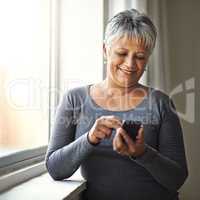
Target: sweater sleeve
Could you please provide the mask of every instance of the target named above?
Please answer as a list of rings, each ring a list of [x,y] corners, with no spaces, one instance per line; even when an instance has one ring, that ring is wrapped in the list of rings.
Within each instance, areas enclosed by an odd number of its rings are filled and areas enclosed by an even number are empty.
[[[89,155],[93,148],[93,145],[89,143],[87,137],[87,133],[83,134],[82,136],[75,140],[76,122],[75,115],[74,113],[76,109],[74,107],[75,103],[73,102],[71,93],[68,92],[63,98],[58,107],[56,111],[55,121],[53,127],[45,159],[45,163],[48,171],[52,178],[56,180],[61,180],[70,177],[79,167],[82,161]]]
[[[135,160],[138,164],[144,167],[154,177],[156,181],[169,190],[173,191],[177,191],[183,184],[188,176],[188,172],[185,153],[182,130],[181,126],[180,121],[175,111],[175,107],[171,99],[162,110],[162,122],[160,127],[158,150],[156,150],[150,146],[146,145],[146,152],[141,156]]]

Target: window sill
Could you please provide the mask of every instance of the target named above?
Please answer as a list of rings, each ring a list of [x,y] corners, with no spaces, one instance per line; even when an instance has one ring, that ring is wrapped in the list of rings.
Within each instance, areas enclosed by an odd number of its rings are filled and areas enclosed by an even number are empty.
[[[50,177],[48,173],[46,173],[37,177],[31,179],[6,191],[0,195],[0,200],[8,200],[14,199],[16,200],[27,199],[27,197],[31,197],[31,199],[35,199],[62,200],[62,199],[69,200],[78,200],[81,193],[83,191],[86,189],[86,182],[81,176],[79,171],[77,171],[73,176],[66,180],[60,181],[55,181]]]

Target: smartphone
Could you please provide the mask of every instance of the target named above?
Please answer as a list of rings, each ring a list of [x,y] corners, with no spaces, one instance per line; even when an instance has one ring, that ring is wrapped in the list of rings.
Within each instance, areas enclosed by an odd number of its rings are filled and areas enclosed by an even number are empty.
[[[142,122],[129,120],[124,120],[122,126],[122,127],[127,133],[131,138],[134,142],[136,139],[136,137],[138,133],[138,131],[142,124],[140,123]]]

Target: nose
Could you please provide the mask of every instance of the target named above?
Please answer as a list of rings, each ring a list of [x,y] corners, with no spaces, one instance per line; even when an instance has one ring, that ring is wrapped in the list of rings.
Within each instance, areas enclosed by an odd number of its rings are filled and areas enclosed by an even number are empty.
[[[125,63],[128,68],[132,70],[136,70],[136,63],[135,58],[134,58],[130,56],[126,58]]]

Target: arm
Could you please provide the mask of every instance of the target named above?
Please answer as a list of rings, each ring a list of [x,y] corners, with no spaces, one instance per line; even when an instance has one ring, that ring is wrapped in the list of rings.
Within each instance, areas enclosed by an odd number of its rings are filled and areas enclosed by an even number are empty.
[[[167,109],[164,109],[163,114],[163,120],[160,128],[159,139],[159,144],[158,151],[147,145],[146,146],[146,152],[140,157],[135,159],[135,161],[149,171],[151,174],[158,182],[169,190],[176,191],[180,188],[188,176],[188,172],[185,154],[183,138],[182,131],[179,119],[176,113],[172,111],[168,104]],[[173,108],[175,108],[172,101],[170,101]]]
[[[78,168],[83,160],[89,155],[92,150],[93,146],[89,143],[87,137],[87,133],[86,133],[74,141],[75,136],[76,126],[74,117],[74,105],[72,101],[72,98],[69,93],[65,95],[58,107],[56,112],[55,121],[52,132],[46,155],[45,162],[47,169],[52,178],[56,180],[61,180],[70,177]]]

